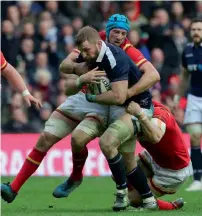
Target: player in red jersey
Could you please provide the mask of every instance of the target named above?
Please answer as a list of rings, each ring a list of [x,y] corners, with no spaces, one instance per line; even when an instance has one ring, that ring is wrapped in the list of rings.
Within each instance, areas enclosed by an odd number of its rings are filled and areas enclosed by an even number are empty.
[[[12,86],[20,92],[22,93],[23,98],[27,104],[28,106],[32,106],[30,105],[33,104],[38,108],[42,107],[40,101],[33,97],[28,90],[22,78],[13,66],[7,62],[2,52],[1,53],[1,74],[10,82]]]
[[[138,136],[139,143],[146,149],[139,154],[138,160],[138,164],[141,168],[147,177],[149,185],[153,193],[157,198],[166,194],[171,194],[175,193],[178,189],[193,172],[190,157],[188,152],[187,147],[184,141],[182,133],[176,122],[174,117],[168,109],[163,105],[157,102],[153,101],[154,107],[154,114],[151,120],[143,113],[141,107],[137,103],[133,102],[130,103],[127,109],[128,113],[137,117],[141,125],[142,131]],[[136,204],[140,201],[140,197],[135,189],[130,188],[129,198],[132,203]],[[161,200],[159,200],[159,205],[168,207],[168,203]],[[171,210],[175,206],[170,205]]]

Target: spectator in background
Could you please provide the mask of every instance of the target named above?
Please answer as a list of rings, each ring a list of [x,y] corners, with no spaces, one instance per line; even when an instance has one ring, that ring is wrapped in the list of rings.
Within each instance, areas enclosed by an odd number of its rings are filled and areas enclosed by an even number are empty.
[[[190,30],[191,23],[191,19],[187,17],[184,17],[181,22],[182,25],[184,30],[185,36],[189,39],[190,39],[189,28]]]
[[[140,2],[138,1],[123,1],[122,4],[122,10],[125,16],[126,15],[130,21],[131,25],[131,29],[140,29],[141,26],[148,24],[148,21],[146,17],[142,14],[141,15],[140,8]]]
[[[14,31],[16,37],[17,36],[19,37],[21,33],[20,17],[20,14],[17,6],[13,5],[11,7],[10,5],[7,9],[7,19],[11,21],[14,27]]]
[[[142,44],[140,39],[141,33],[136,30],[131,30],[128,37],[129,37],[129,39],[133,45],[135,47],[141,51],[145,57],[146,59],[150,61],[151,59],[150,53],[149,50],[146,45]]]
[[[67,24],[63,26],[62,31],[62,35],[64,39],[64,43],[65,45],[64,50],[65,48],[65,54],[68,55],[74,48],[74,42],[73,31],[73,27],[71,25]]]
[[[196,17],[201,18],[202,18],[202,1],[196,1]],[[194,16],[195,18],[195,15]]]
[[[182,3],[178,1],[174,2],[172,2],[171,6],[171,10],[172,20],[173,24],[178,24],[178,26],[181,22],[184,16],[184,9]]]
[[[35,88],[42,93],[43,97],[43,100],[48,101],[50,100],[50,97],[52,97],[51,93],[52,85],[51,87],[52,76],[50,72],[49,70],[48,72],[48,70],[44,68],[45,69],[38,69],[36,70],[35,79],[36,85],[35,83]]]
[[[56,23],[57,27],[61,27],[63,25],[67,23],[70,23],[70,20],[59,12],[58,7],[58,2],[56,1],[47,1],[46,0],[45,5],[46,10],[50,12],[52,16]]]
[[[2,129],[4,133],[26,133],[33,132],[33,129],[28,121],[26,114],[23,110],[22,108],[15,108],[12,113],[12,117],[10,121],[9,121],[4,125],[3,125]]]
[[[19,9],[20,15],[20,20],[21,18],[20,23],[21,27],[25,24],[23,23],[30,22],[34,24],[35,24],[36,20],[35,16],[32,13],[31,9],[32,5],[32,1],[18,1],[17,4]]]
[[[178,53],[181,57],[184,48],[187,42],[187,37],[186,39],[185,34],[183,28],[182,29],[181,25],[176,24],[175,26],[174,24],[173,30],[173,34],[172,32],[173,38],[173,40],[178,51]]]
[[[20,55],[19,53],[18,58],[19,60],[20,58],[22,62],[23,60],[25,64],[25,70],[24,72],[26,73],[25,71],[28,71],[26,72],[31,73],[33,68],[35,67],[35,62],[34,45],[34,41],[30,38],[31,39],[27,38],[26,38],[21,41]]]
[[[43,103],[42,107],[39,112],[39,118],[35,118],[30,124],[34,131],[34,132],[39,133],[41,133],[43,131],[45,123],[48,119],[52,112],[52,108],[50,104],[46,102],[44,103]]]
[[[76,35],[80,29],[84,26],[84,23],[81,17],[75,17],[72,21],[72,26],[74,31],[74,35]]]
[[[2,27],[1,44],[1,49],[4,54],[5,57],[9,63],[15,67],[16,65],[16,57],[19,51],[19,39],[15,36],[14,31],[14,27],[11,21],[7,20],[4,20],[2,23]]]

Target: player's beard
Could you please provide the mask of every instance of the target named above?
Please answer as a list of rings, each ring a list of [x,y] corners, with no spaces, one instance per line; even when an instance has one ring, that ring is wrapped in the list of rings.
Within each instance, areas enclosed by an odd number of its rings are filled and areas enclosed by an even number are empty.
[[[194,35],[192,39],[195,45],[198,45],[202,43],[202,37],[201,37],[198,35]]]
[[[99,53],[98,49],[96,49],[94,57],[89,57],[87,56],[84,60],[88,63],[90,64],[95,63],[98,57]]]

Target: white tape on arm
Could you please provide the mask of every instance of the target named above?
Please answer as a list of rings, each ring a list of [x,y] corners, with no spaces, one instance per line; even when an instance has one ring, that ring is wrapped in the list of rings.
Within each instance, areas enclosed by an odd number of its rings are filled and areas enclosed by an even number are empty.
[[[31,94],[30,93],[27,88],[26,91],[25,89],[22,93],[23,98],[24,97]]]

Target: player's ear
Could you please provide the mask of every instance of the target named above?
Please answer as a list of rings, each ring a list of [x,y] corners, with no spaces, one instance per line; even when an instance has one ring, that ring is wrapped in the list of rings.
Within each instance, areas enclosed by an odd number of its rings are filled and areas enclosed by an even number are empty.
[[[97,44],[99,48],[100,50],[102,46],[102,40],[98,40]]]

